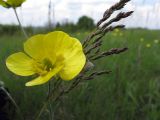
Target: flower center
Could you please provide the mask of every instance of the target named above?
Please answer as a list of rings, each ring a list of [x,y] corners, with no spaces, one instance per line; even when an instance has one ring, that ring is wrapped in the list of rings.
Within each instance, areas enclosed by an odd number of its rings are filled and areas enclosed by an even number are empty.
[[[44,69],[47,71],[49,71],[54,68],[54,66],[50,60],[45,58],[43,61]]]
[[[41,62],[36,62],[34,66],[36,72],[40,75],[45,75],[46,74],[54,68],[54,67],[53,63],[48,59],[46,58]]]

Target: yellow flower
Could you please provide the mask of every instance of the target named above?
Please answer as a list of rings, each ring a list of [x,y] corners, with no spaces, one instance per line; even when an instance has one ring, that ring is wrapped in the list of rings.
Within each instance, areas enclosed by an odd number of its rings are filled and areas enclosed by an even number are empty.
[[[9,70],[18,75],[23,76],[28,76],[36,74],[38,75],[38,77],[31,81],[27,83],[26,82],[26,86],[30,86],[39,85],[45,83],[50,80],[53,76],[57,76],[64,80],[70,80],[77,76],[80,73],[84,66],[86,61],[86,58],[83,52],[83,49],[81,43],[75,38],[71,37],[67,34],[63,32],[59,31],[54,31],[56,32],[52,32],[45,35],[42,34],[36,35],[27,40],[24,44],[24,49],[25,53],[21,52],[20,52],[13,54],[7,58],[6,62],[6,66],[7,66]]]
[[[155,45],[156,44],[159,43],[159,40],[154,40]]]
[[[146,43],[146,47],[149,48],[151,47],[151,44],[148,43],[147,45]]]
[[[0,0],[0,5],[2,5],[4,7],[8,8],[12,7],[15,8],[21,6],[22,3],[26,1],[24,0]]]
[[[143,42],[144,40],[144,38],[141,38],[140,41]]]
[[[117,33],[121,31],[118,29],[113,30]]]

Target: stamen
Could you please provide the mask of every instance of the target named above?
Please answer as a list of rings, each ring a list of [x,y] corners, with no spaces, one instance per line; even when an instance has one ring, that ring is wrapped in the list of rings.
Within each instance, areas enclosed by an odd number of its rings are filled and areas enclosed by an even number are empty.
[[[41,62],[35,62],[33,65],[34,68],[36,73],[37,73],[42,76],[45,75],[54,68],[54,66],[50,60],[46,58]]]

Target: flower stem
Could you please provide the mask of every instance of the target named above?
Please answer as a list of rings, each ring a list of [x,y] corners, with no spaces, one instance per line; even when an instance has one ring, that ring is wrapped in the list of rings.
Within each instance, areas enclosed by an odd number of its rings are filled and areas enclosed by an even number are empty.
[[[50,120],[53,120],[53,112],[51,100],[49,98],[49,110]],[[51,94],[51,81],[49,81],[48,86],[48,99]]]
[[[21,118],[21,120],[25,120],[25,118],[24,118],[22,113],[19,107],[15,101],[5,88],[1,87],[0,88],[0,89],[4,91],[11,101],[15,107],[17,111],[17,112]]]
[[[48,103],[46,103],[48,102],[44,103],[40,111],[36,117],[35,120],[38,120],[43,112],[47,106]]]
[[[43,112],[46,108],[50,101],[52,100],[52,102],[55,102],[54,97],[55,97],[54,94],[60,85],[62,81],[59,79],[57,79],[54,84],[54,87],[52,91],[50,89],[50,95],[48,95],[46,102],[43,104],[40,110],[36,116],[34,120],[38,120],[42,114]]]
[[[20,27],[22,32],[23,32],[24,35],[27,40],[28,38],[28,36],[25,31],[21,23],[17,13],[16,8],[13,8],[15,14]]]

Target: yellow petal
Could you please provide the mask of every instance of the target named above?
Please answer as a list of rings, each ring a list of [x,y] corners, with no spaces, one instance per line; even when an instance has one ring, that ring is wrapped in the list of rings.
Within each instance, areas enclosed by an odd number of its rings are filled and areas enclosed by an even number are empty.
[[[73,46],[77,45],[78,44],[79,46],[79,43],[81,48],[82,47],[80,43],[78,40],[72,40],[74,39],[67,34],[61,31],[54,31],[56,32],[52,32],[46,35],[44,38],[45,43],[47,51],[54,51],[55,54],[56,52],[56,56],[61,56],[62,54],[64,58],[67,58],[72,54],[73,50]]]
[[[0,5],[2,5],[4,7],[8,8],[11,7],[7,5],[7,3],[2,0],[0,0]]]
[[[56,74],[61,70],[63,66],[62,65],[60,66],[55,67],[55,68],[45,75],[44,76],[40,76],[37,78],[31,81],[26,83],[26,86],[33,86],[43,84],[47,82]]]
[[[71,80],[79,74],[83,68],[86,62],[86,58],[83,52],[84,51],[79,50],[81,51],[78,51],[71,57],[65,61],[63,69],[59,72],[60,77],[64,80]]]
[[[86,58],[83,52],[82,46],[80,42],[75,38],[71,37],[67,34],[63,32],[59,31],[55,31],[57,32],[53,32],[46,35],[44,39],[46,41],[46,45],[47,51],[51,51],[51,50],[55,52],[56,53],[56,57],[63,56],[63,60],[59,60],[58,65],[59,63],[59,62],[63,62],[64,66],[62,70],[61,70],[59,74],[62,79],[66,80],[70,80],[74,78],[74,77],[78,75],[83,68],[85,64],[86,60]]]
[[[40,35],[36,35],[28,39],[24,44],[24,51],[31,57],[35,59],[40,61],[44,59],[45,57],[45,48],[44,43],[45,45],[44,39],[43,39],[45,35],[39,34]]]
[[[35,74],[33,67],[33,60],[23,53],[22,52],[18,52],[18,53],[13,54],[7,58],[6,63],[7,68],[14,73],[21,76],[27,76]]]
[[[7,4],[8,4],[12,7],[17,7],[21,6],[22,3],[26,1],[24,0],[7,0]]]

